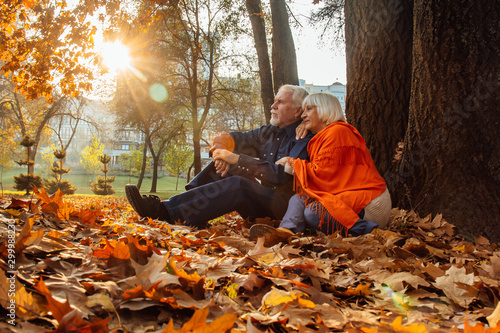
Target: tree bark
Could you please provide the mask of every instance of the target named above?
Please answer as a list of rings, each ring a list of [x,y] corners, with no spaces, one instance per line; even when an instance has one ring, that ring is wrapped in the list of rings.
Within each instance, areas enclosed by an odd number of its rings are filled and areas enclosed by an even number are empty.
[[[434,214],[443,213],[443,217],[458,227],[460,233],[467,235],[483,235],[495,242],[500,241],[500,137],[497,132],[500,125],[498,110],[500,103],[499,88],[500,66],[500,33],[498,26],[500,7],[497,1],[481,0],[472,2],[464,0],[415,0],[414,21],[414,43],[412,77],[412,92],[410,104],[410,116],[404,150],[398,173],[400,187],[407,187],[409,191],[405,204],[421,214]]]
[[[296,53],[292,34],[290,28],[286,4],[284,0],[270,0],[273,32],[272,45],[272,62],[273,72],[274,92],[276,93],[282,85],[286,84],[299,85]]]
[[[377,168],[391,186],[390,172],[394,169],[393,159],[398,142],[403,141],[405,135],[408,119],[409,103],[411,88],[412,28],[412,1],[404,0],[351,0],[345,2],[345,26],[347,73],[346,115],[349,122],[358,129],[363,136],[372,155]]]
[[[139,177],[137,185],[137,187],[140,191],[145,174],[147,161],[147,157],[148,145],[147,143],[149,139],[149,135],[148,134],[145,138],[143,149],[143,158],[141,167],[141,171]]]
[[[266,123],[269,124],[271,116],[271,106],[274,100],[274,96],[271,67],[266,36],[265,25],[263,14],[261,10],[261,0],[246,0],[247,11],[249,15],[252,27],[255,45],[258,58],[259,71],[261,90],[261,97],[263,104]]]

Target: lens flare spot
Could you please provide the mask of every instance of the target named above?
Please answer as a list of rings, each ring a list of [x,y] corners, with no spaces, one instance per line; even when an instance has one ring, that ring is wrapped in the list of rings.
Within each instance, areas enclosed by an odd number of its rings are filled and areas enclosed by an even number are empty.
[[[162,84],[156,83],[152,85],[151,85],[149,89],[149,92],[152,99],[158,102],[162,102],[166,100],[168,98],[168,94],[167,90]]]

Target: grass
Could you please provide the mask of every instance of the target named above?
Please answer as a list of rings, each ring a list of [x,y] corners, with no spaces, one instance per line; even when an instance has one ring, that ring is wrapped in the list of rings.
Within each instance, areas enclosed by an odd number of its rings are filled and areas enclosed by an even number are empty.
[[[156,194],[165,199],[177,194],[184,192],[184,187],[186,184],[186,179],[180,178],[179,180],[178,189],[176,192],[176,177],[170,177],[166,176],[158,179],[157,186],[157,190]],[[71,174],[71,172],[63,176],[63,179],[69,180],[77,189],[75,194],[87,195],[91,195],[95,194],[90,190],[90,182],[96,179],[89,175],[83,175]],[[21,173],[26,174],[26,168],[17,168],[4,172],[2,178],[3,192],[15,192],[14,185],[14,180],[13,176],[17,176]],[[124,190],[125,184],[137,184],[139,177],[117,176],[115,180],[112,184],[113,188],[116,192],[113,196],[125,196]],[[144,178],[141,188],[141,192],[148,193],[151,187],[152,179],[150,178]]]

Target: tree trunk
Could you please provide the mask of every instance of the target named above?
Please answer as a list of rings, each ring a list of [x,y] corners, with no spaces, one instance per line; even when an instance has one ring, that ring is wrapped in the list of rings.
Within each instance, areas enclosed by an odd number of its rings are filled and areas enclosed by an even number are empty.
[[[270,124],[271,113],[270,113],[274,98],[272,75],[267,43],[264,18],[261,9],[261,0],[246,0],[247,11],[249,15],[252,27],[255,45],[258,58],[259,71],[261,90],[261,98],[263,103],[265,119],[267,124]]]
[[[141,171],[139,177],[137,185],[137,186],[140,191],[145,174],[146,167],[147,161],[147,153],[148,149],[147,146],[147,142],[149,139],[149,137],[146,137],[145,140],[143,150],[143,158],[141,167]]]
[[[377,168],[387,181],[392,193],[391,183],[394,179],[390,179],[394,168],[393,159],[398,142],[403,141],[405,135],[408,119],[409,103],[411,88],[412,28],[412,1],[402,0],[385,1],[381,0],[352,0],[345,3],[345,25],[347,72],[347,85],[346,112],[347,120],[360,131],[370,150]]]
[[[157,191],[158,170],[159,164],[159,157],[157,156],[156,155],[153,159],[153,173],[152,182],[151,186],[150,193],[156,193]]]
[[[272,45],[272,60],[273,70],[274,92],[276,93],[282,85],[286,84],[299,85],[298,76],[296,53],[292,34],[290,28],[287,8],[285,0],[270,0],[273,32]]]
[[[193,128],[193,139],[194,159],[193,158],[194,169],[195,175],[201,172],[201,165],[202,167],[201,158],[201,146],[200,142],[201,138],[201,129],[197,127]]]
[[[481,0],[472,2],[464,0],[448,0],[434,1],[415,0],[414,46],[412,76],[412,94],[410,104],[410,117],[403,155],[399,168],[399,185],[410,189],[405,206],[415,208],[421,215],[443,213],[444,218],[458,227],[460,233],[467,235],[483,235],[495,242],[500,241],[500,138],[498,131],[500,120],[498,109],[500,102],[498,77],[500,77],[500,33],[498,26],[500,7],[497,1]]]

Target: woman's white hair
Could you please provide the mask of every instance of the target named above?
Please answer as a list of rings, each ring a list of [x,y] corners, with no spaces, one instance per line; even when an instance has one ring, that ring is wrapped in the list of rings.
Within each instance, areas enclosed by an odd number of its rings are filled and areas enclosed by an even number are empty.
[[[337,97],[332,94],[328,93],[313,93],[308,95],[304,100],[302,106],[304,110],[309,106],[315,106],[317,111],[318,117],[324,122],[328,125],[339,120],[346,122],[341,105]]]

